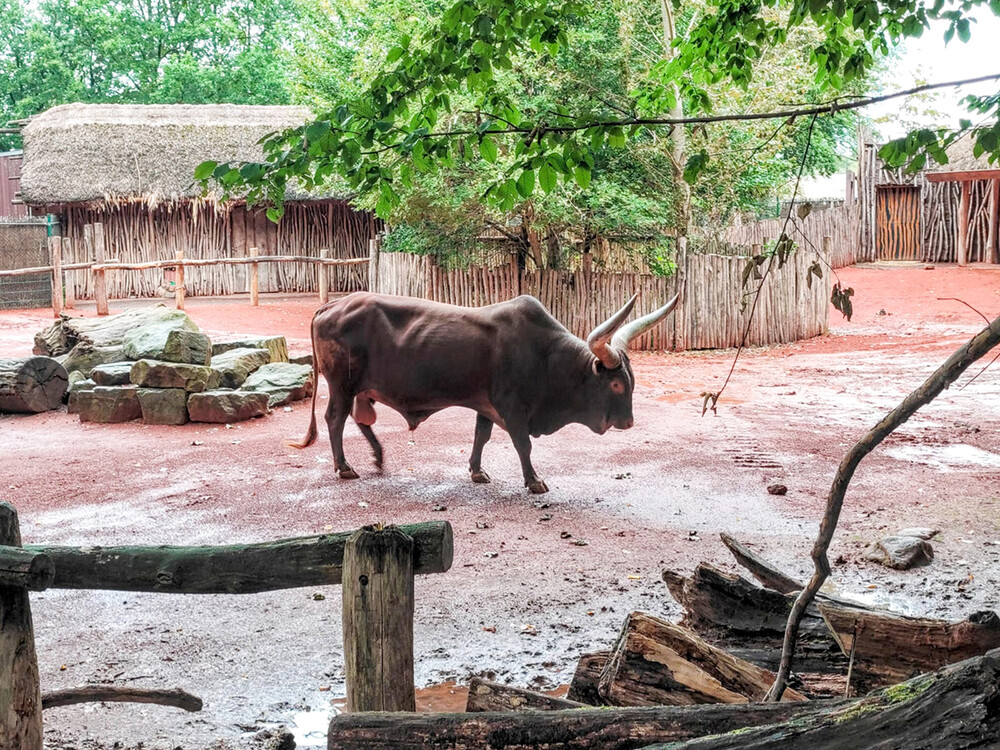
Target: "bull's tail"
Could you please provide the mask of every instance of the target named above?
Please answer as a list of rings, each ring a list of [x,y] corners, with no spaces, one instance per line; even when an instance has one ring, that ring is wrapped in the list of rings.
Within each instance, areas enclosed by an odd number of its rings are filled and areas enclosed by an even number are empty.
[[[309,427],[305,436],[301,440],[297,441],[290,439],[285,440],[285,445],[289,447],[300,449],[308,447],[314,443],[317,437],[317,429],[315,411],[318,389],[319,391],[318,368],[318,364],[315,341],[315,331],[312,323],[310,329],[312,352],[312,362],[313,392],[311,400],[310,417]],[[316,321],[314,315],[313,323]]]

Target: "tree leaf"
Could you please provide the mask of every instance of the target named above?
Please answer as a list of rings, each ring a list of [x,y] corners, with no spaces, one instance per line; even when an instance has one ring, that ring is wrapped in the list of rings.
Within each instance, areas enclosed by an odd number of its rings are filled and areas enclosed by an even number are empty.
[[[539,167],[538,174],[538,180],[541,187],[546,193],[550,193],[556,187],[558,176],[556,171],[546,161]]]

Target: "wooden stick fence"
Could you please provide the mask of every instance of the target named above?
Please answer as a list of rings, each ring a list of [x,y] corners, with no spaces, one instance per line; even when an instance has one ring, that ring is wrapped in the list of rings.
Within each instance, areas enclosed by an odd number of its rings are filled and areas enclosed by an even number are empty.
[[[355,531],[253,544],[206,547],[22,547],[16,509],[0,502],[0,747],[24,750],[42,750],[42,701],[28,592],[53,588],[114,590],[193,594],[242,594],[290,588],[342,584],[344,643],[348,707],[352,711],[413,711],[415,702],[413,666],[413,575],[447,572],[453,561],[453,533],[449,522],[441,521],[397,527],[367,527]],[[147,690],[135,700],[148,700]],[[86,700],[75,693],[74,703]]]

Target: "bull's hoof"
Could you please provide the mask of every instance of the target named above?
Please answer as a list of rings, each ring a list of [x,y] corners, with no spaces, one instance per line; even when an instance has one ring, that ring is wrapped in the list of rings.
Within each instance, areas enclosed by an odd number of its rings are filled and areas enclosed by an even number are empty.
[[[358,479],[359,477],[358,473],[348,466],[347,468],[339,470],[338,474],[340,479],[349,480],[354,479]]]
[[[535,479],[527,484],[529,491],[533,494],[543,494],[549,491],[545,482],[539,479]]]
[[[471,476],[473,483],[481,484],[490,483],[491,479],[489,475],[483,470],[480,469],[471,471]]]
[[[383,457],[380,453],[378,454],[374,454],[374,464],[378,472],[381,472],[383,469]]]

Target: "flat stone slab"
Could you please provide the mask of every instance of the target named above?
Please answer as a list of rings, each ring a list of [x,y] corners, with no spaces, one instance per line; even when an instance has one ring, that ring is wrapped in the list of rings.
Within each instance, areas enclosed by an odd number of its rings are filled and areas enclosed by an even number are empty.
[[[133,363],[131,362],[116,362],[114,363],[99,365],[91,370],[90,377],[96,384],[104,386],[121,385],[130,384],[130,375]]]
[[[255,336],[249,335],[234,340],[212,343],[212,357],[227,351],[240,348],[259,349],[266,349],[270,354],[270,363],[289,362],[287,344],[285,336]]]
[[[895,536],[912,537],[916,537],[928,541],[940,533],[939,530],[927,527],[914,527],[910,528],[902,529],[896,532]]]
[[[221,376],[219,372],[207,366],[145,360],[140,360],[132,365],[130,376],[132,384],[151,388],[180,388],[188,392],[201,392],[219,387]]]
[[[313,356],[310,352],[310,354],[301,355],[297,356],[290,356],[288,362],[295,364],[306,365],[312,367],[313,363]]]
[[[186,328],[170,327],[174,322],[169,322],[136,329],[126,335],[123,346],[125,357],[132,360],[149,359],[172,362],[201,365],[208,365],[212,355],[212,345],[208,336],[195,330],[190,330]]]
[[[60,359],[67,372],[77,370],[89,377],[93,368],[107,364],[120,362],[129,359],[125,356],[123,346],[96,346],[86,343],[79,343],[71,351]]]
[[[212,357],[211,364],[212,369],[219,371],[221,378],[221,387],[234,389],[239,388],[251,373],[270,362],[270,352],[265,349],[238,348],[225,351]]]
[[[78,412],[76,400],[76,394],[80,391],[91,390],[97,385],[93,380],[86,378],[79,371],[75,371],[69,374],[69,386],[67,396],[67,414],[74,414]]]
[[[934,556],[930,543],[916,536],[888,536],[875,543],[865,555],[865,559],[899,570],[905,570],[930,564]]]
[[[239,422],[266,415],[268,411],[268,397],[266,393],[249,392],[240,390],[214,390],[201,393],[194,393],[189,396],[187,405],[190,420],[195,422],[228,423]]]
[[[110,423],[119,423],[133,420],[142,416],[137,394],[137,387],[132,385],[125,386],[97,386],[88,390],[77,390],[72,395],[76,412],[79,416],[81,422]]]
[[[272,363],[261,367],[246,379],[242,387],[245,391],[263,392],[269,395],[269,405],[273,407],[310,397],[313,389],[312,370],[311,366],[285,363]]]
[[[188,394],[183,388],[138,388],[137,394],[141,410],[143,423],[155,425],[180,425],[188,422],[188,415],[187,406]]]

